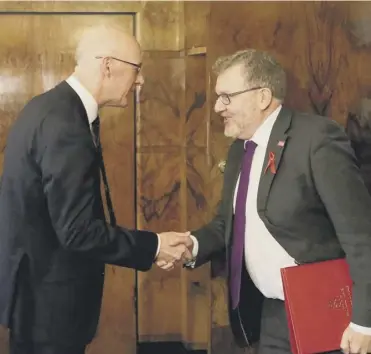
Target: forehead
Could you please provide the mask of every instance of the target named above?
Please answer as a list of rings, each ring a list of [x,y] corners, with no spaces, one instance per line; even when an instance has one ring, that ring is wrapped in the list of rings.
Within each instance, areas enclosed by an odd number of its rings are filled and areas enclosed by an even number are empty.
[[[135,40],[132,46],[132,49],[130,51],[131,56],[135,61],[136,62],[141,61],[142,54],[141,49],[139,45]]]
[[[142,52],[141,54],[141,49],[137,41],[133,38],[127,38],[124,42],[123,39],[118,47],[118,55],[121,59],[136,63],[141,62]]]
[[[217,78],[215,89],[216,93],[223,93],[223,92],[227,93],[236,91],[245,88],[245,79],[243,70],[244,70],[242,65],[235,65],[220,73]]]

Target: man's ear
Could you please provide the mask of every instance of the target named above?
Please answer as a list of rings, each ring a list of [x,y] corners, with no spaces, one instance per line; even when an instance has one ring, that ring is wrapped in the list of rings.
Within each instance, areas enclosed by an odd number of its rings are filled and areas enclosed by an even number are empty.
[[[110,69],[110,65],[111,61],[110,58],[106,57],[102,60],[101,70],[104,76],[107,76],[109,79],[111,75]]]
[[[271,90],[267,88],[262,88],[264,89],[261,89],[259,97],[259,108],[263,111],[267,109],[270,105],[272,101],[273,97]]]

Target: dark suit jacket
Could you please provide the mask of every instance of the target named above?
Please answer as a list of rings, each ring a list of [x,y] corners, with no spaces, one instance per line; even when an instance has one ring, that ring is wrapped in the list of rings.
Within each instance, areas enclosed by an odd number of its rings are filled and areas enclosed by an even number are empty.
[[[362,326],[371,327],[371,199],[360,174],[352,148],[342,128],[335,122],[327,118],[307,114],[295,113],[283,107],[274,125],[269,141],[258,192],[257,209],[260,217],[271,234],[280,244],[299,264],[339,258],[346,256],[354,283],[353,292],[353,322]],[[227,265],[229,261],[232,235],[232,211],[233,195],[239,172],[243,151],[243,141],[237,139],[230,147],[225,170],[222,196],[218,213],[209,224],[193,232],[199,243],[199,251],[196,266],[199,266],[212,258],[219,250],[226,249]],[[276,174],[272,174],[269,169],[264,173],[269,153],[274,151],[277,169]],[[247,326],[261,319],[251,317],[246,319]],[[285,141],[285,147],[279,147],[278,141]],[[251,300],[247,295],[242,302],[247,303]],[[232,320],[232,326],[240,326]]]
[[[359,117],[355,115],[350,114],[347,121],[346,127],[346,131],[351,143],[360,166],[360,170],[366,185],[370,194],[371,194],[371,123],[370,119],[359,119]]]
[[[14,335],[24,340],[77,345],[88,343],[94,336],[99,316],[104,276],[104,264],[107,263],[146,271],[152,266],[158,244],[157,235],[151,232],[132,230],[108,225],[105,220],[100,191],[99,155],[94,145],[85,109],[78,95],[65,81],[53,89],[33,99],[27,104],[14,124],[8,136],[0,194],[0,323],[11,328]]]

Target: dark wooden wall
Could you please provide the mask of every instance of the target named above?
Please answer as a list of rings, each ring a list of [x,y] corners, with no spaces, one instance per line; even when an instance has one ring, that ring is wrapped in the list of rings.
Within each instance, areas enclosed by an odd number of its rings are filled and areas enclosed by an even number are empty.
[[[327,115],[344,125],[349,114],[368,109],[371,84],[371,27],[370,23],[371,4],[367,2],[239,2],[145,1],[105,3],[87,2],[36,2],[1,2],[0,10],[41,11],[93,11],[103,16],[106,11],[134,12],[134,27],[144,50],[144,74],[146,82],[135,112],[136,130],[128,120],[117,120],[108,110],[104,131],[104,140],[110,147],[108,161],[111,182],[115,187],[114,204],[123,213],[121,222],[156,231],[195,229],[212,217],[220,195],[222,175],[218,167],[219,162],[224,159],[230,142],[223,134],[223,123],[213,112],[215,79],[210,72],[210,67],[218,56],[249,47],[266,50],[276,55],[287,71],[289,79],[288,105],[293,108]],[[217,272],[217,263],[212,276],[210,264],[191,272],[179,268],[168,274],[155,268],[149,272],[137,274],[133,271],[108,269],[107,290],[114,295],[104,299],[101,333],[105,333],[105,342],[113,349],[112,343],[132,342],[135,331],[140,342],[157,341],[182,341],[190,349],[208,349],[212,354],[243,353],[233,345],[226,310],[226,291],[223,272]],[[7,93],[0,92],[0,147],[4,144],[8,122],[12,120],[25,97],[18,94],[18,105],[9,105]],[[9,32],[10,25],[1,20],[0,53],[7,48],[13,59],[5,62],[11,68],[21,64],[18,53],[11,48],[22,28]],[[127,197],[123,185],[134,185],[132,208],[123,202]],[[123,164],[124,160],[131,166],[134,162],[129,156],[136,157],[134,173],[135,182],[131,181]],[[133,281],[136,276],[138,285],[137,294],[138,314],[134,313]],[[129,132],[135,133],[136,153],[127,145]],[[47,70],[60,69],[58,62],[52,61]],[[136,350],[131,346],[127,353],[132,353]]]

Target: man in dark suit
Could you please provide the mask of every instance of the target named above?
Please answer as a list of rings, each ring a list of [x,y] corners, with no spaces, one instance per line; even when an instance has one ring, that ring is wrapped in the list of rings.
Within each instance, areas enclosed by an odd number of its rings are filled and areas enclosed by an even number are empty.
[[[116,29],[105,27],[89,29],[83,36],[76,52],[77,65],[74,74],[51,90],[32,99],[21,112],[9,134],[6,150],[0,193],[0,323],[10,328],[10,349],[12,354],[82,354],[95,333],[99,317],[104,277],[104,263],[132,268],[143,271],[149,270],[155,260],[178,261],[190,253],[184,244],[188,234],[171,232],[157,234],[149,231],[129,230],[116,224],[105,173],[99,137],[98,108],[106,105],[123,107],[127,105],[127,93],[134,87],[143,83],[141,72],[141,49],[134,38]],[[102,198],[100,191],[100,174],[105,186],[105,196],[110,216],[110,224],[105,221]]]
[[[217,73],[215,110],[224,119],[225,135],[236,139],[230,147],[224,173],[224,181],[220,207],[214,219],[205,226],[192,232],[194,267],[200,266],[211,259],[216,254],[224,250],[228,264],[229,310],[232,329],[238,344],[244,347],[260,338],[258,354],[270,354],[291,353],[289,339],[280,269],[300,264],[347,257],[354,282],[353,293],[353,312],[352,321],[344,333],[341,346],[346,353],[366,353],[371,339],[371,199],[360,174],[350,143],[340,126],[328,118],[294,112],[282,106],[286,91],[286,76],[280,65],[268,54],[254,50],[245,50],[217,61],[215,68]],[[164,268],[172,266],[157,262]]]

